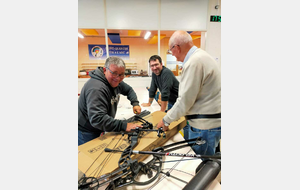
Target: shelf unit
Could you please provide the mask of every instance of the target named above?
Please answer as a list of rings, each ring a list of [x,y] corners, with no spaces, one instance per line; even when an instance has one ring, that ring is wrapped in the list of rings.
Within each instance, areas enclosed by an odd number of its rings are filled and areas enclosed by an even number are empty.
[[[125,63],[126,67],[126,69],[130,69],[137,70],[137,63]]]
[[[81,66],[80,70],[93,70],[100,66],[103,67],[104,65],[104,63],[82,63]]]

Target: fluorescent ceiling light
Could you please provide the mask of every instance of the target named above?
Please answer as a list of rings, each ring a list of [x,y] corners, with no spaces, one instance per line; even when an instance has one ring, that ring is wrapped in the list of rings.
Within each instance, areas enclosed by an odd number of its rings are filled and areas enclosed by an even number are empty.
[[[144,39],[148,39],[151,34],[152,33],[148,31],[144,37]]]
[[[79,33],[78,32],[78,37],[83,38],[85,37]]]

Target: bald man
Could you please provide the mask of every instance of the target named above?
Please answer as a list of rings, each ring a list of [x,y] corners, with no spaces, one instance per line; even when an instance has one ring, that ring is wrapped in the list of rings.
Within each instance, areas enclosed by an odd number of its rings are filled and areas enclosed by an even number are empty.
[[[191,146],[196,154],[205,155],[214,155],[217,146],[221,137],[221,74],[219,66],[212,56],[203,50],[194,46],[191,35],[184,31],[175,31],[169,41],[169,49],[176,58],[179,61],[183,62],[183,68],[179,88],[178,97],[173,107],[159,123],[157,127],[163,127],[164,131],[168,130],[170,123],[185,115],[188,124],[184,128],[184,137],[186,140],[199,137],[203,140],[204,144]]]

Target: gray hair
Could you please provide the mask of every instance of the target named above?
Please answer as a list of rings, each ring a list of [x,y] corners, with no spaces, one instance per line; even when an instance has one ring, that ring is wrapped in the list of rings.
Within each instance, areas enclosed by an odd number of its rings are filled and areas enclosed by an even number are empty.
[[[112,56],[113,57],[108,57],[105,62],[105,65],[104,66],[108,68],[110,68],[108,67],[112,64],[117,66],[118,67],[122,67],[126,68],[125,63],[122,59],[118,57]]]
[[[188,44],[190,43],[193,44],[193,42],[192,38],[190,34],[184,31],[177,31],[175,32],[174,32],[169,41],[169,46],[171,47],[175,45],[175,44],[179,45]]]

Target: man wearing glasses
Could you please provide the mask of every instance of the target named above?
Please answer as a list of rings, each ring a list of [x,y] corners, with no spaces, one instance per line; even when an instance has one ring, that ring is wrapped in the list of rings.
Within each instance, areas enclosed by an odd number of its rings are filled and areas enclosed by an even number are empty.
[[[134,91],[131,86],[123,82],[125,75],[125,63],[120,57],[110,57],[106,59],[104,67],[99,67],[88,74],[92,77],[85,84],[82,89],[78,102],[78,146],[100,136],[101,133],[106,131],[109,132],[129,131],[138,127],[143,127],[140,125],[129,123],[125,121],[114,119],[117,111],[117,106],[121,94],[127,97],[133,107],[133,113],[137,114],[141,113],[141,108],[135,92]]]
[[[142,106],[147,107],[151,106],[157,90],[157,87],[160,91],[161,95],[161,111],[166,111],[172,108],[173,104],[175,103],[178,96],[178,91],[179,83],[178,81],[170,69],[167,68],[162,65],[162,61],[161,57],[157,55],[152,55],[149,59],[150,66],[152,71],[152,78],[151,85],[149,91],[149,102],[147,103],[143,103]]]
[[[159,123],[158,122],[157,128],[161,127],[165,130],[167,130],[170,123],[178,119],[182,116],[186,116],[187,124],[184,128],[184,137],[186,140],[199,137],[206,142],[204,144],[191,146],[195,153],[202,155],[214,155],[217,146],[221,137],[221,73],[220,68],[212,56],[203,50],[193,45],[192,37],[186,31],[176,31],[171,37],[169,41],[169,47],[172,54],[179,61],[183,62],[183,67],[179,89],[178,97],[173,107]]]

